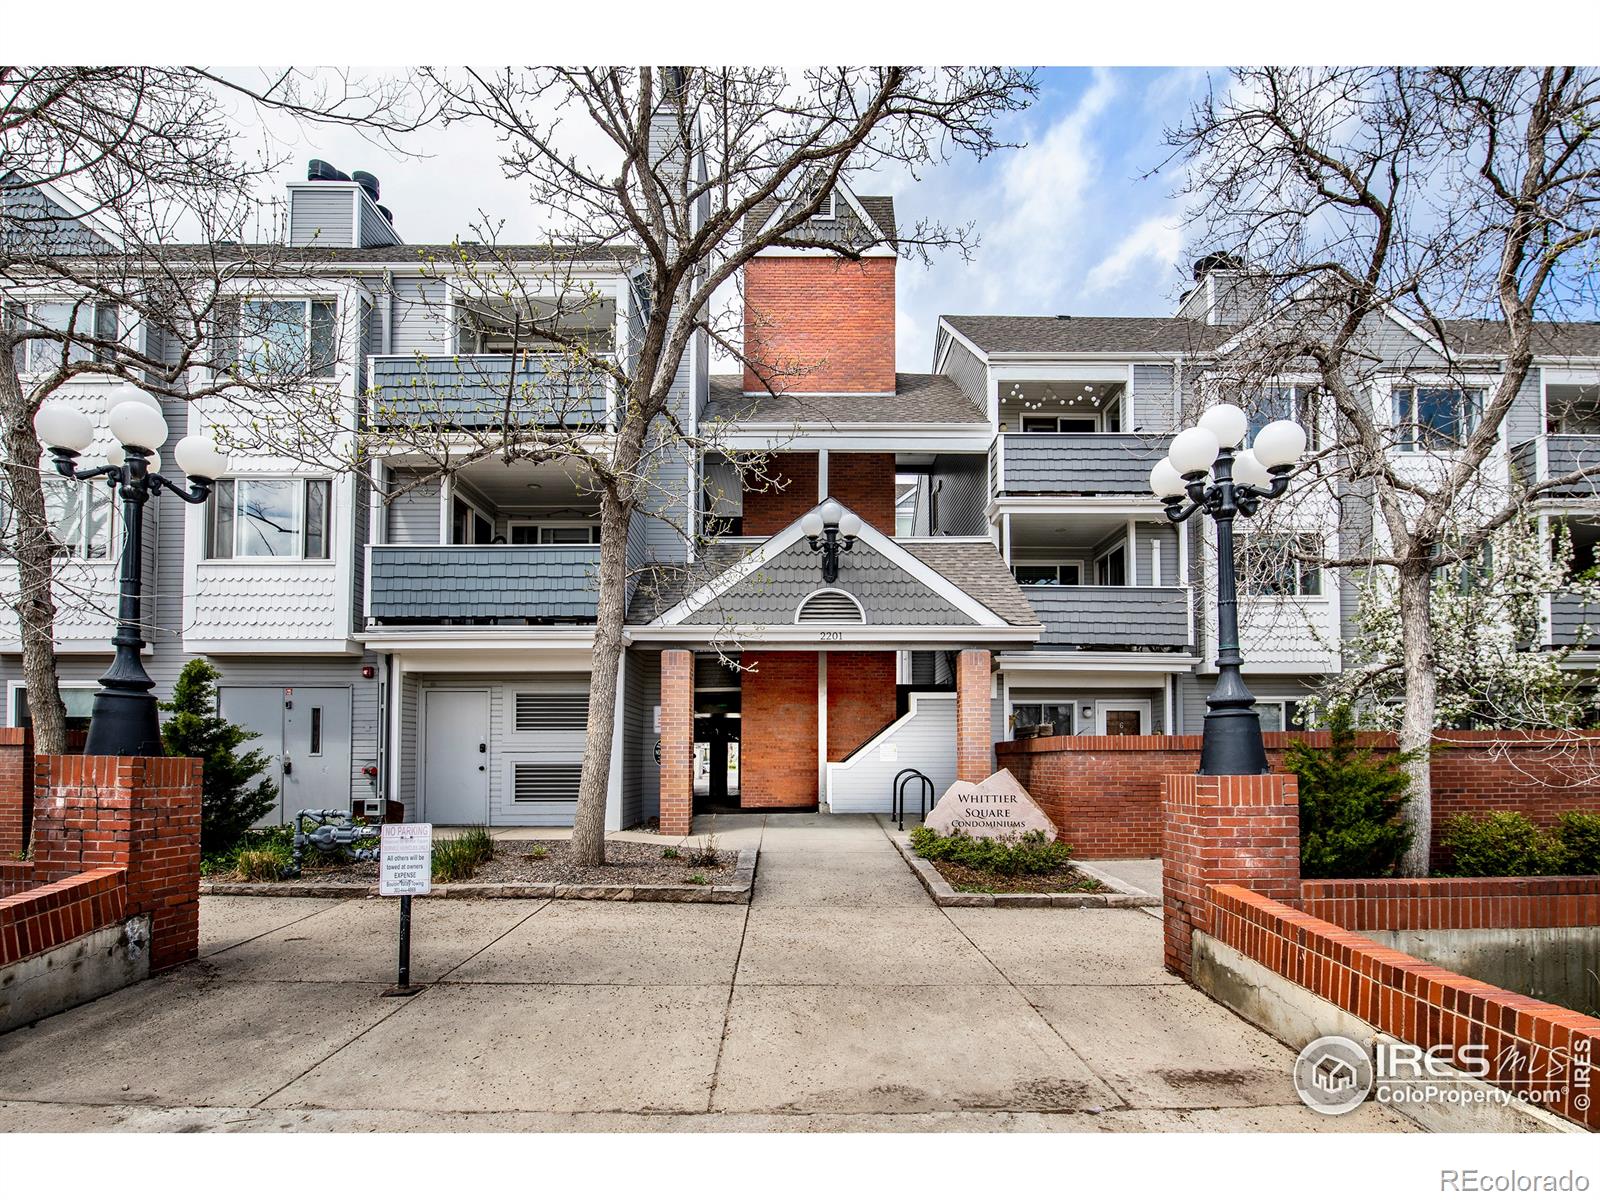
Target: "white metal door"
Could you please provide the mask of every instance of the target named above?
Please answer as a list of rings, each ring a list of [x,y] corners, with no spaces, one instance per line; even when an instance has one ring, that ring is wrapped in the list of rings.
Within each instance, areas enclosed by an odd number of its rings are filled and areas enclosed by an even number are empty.
[[[293,687],[282,689],[283,725],[282,795],[285,818],[292,821],[299,811],[307,809],[331,809],[348,811],[351,804],[351,689],[342,687],[325,688]]]
[[[424,724],[423,757],[419,772],[422,782],[422,807],[424,820],[434,824],[485,824],[488,820],[488,730],[489,696],[487,690],[429,689],[424,694]]]

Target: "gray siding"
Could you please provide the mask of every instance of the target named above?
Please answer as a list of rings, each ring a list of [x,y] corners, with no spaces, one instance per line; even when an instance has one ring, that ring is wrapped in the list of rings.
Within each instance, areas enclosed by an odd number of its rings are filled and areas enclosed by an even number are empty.
[[[532,426],[602,425],[606,417],[606,387],[599,373],[574,370],[564,356],[530,356],[514,361],[511,355],[470,355],[426,358],[404,355],[376,357],[372,365],[369,417],[377,425],[442,421],[461,426],[499,426],[504,421],[508,391],[511,397],[513,423]]]
[[[441,482],[435,478],[418,483],[402,494],[394,495],[393,490],[418,477],[419,472],[397,469],[392,472],[391,499],[388,504],[386,542],[390,544],[421,545],[437,545],[440,541],[440,526]]]
[[[114,248],[79,219],[31,186],[0,193],[4,208],[3,237],[6,247],[19,254],[58,255],[110,253]]]
[[[375,621],[403,622],[421,620],[592,621],[596,613],[598,548],[543,546],[386,546],[372,547],[370,617]]]
[[[396,245],[400,240],[378,212],[376,206],[363,191],[357,200],[359,215],[359,245],[363,247],[374,247]]]
[[[1169,522],[1135,522],[1135,544],[1130,550],[1132,572],[1132,582],[1140,586],[1154,586],[1171,587],[1178,583],[1178,532]],[[1153,578],[1154,566],[1153,544],[1159,544],[1161,578],[1159,582]]]
[[[392,301],[391,345],[386,350],[392,354],[444,354],[453,352],[454,344],[447,311],[446,288],[442,279],[396,281]]]
[[[660,703],[660,652],[653,649],[632,649],[627,652],[623,710],[619,717],[623,723],[623,761],[612,768],[623,770],[621,825],[626,829],[659,814],[659,768],[655,760],[654,708]]]
[[[1141,700],[1150,702],[1150,734],[1166,734],[1165,698],[1163,690],[1122,687],[1071,688],[1013,687],[1008,690],[1010,705],[1047,702],[1071,702],[1073,706],[1074,734],[1092,735],[1094,728],[1094,716],[1082,716],[1082,707],[1098,700]],[[1008,740],[1013,732],[1010,728],[1010,712],[1005,712],[1002,732],[995,740]]]
[[[356,245],[352,188],[347,185],[324,188],[293,188],[290,194],[289,245],[294,246],[322,246],[351,247]]]
[[[1174,368],[1153,364],[1135,364],[1123,427],[1129,431],[1149,434],[1169,432],[1181,427],[1175,409]]]
[[[1205,698],[1216,685],[1215,673],[1207,675],[1185,674],[1176,677],[1178,692],[1175,705],[1179,726],[1175,732],[1192,735],[1203,732],[1205,712]],[[1246,687],[1260,699],[1297,699],[1310,695],[1318,689],[1319,679],[1309,676],[1249,674],[1248,669],[1245,676]]]
[[[936,456],[930,469],[930,486],[937,484],[939,489],[936,499],[938,534],[953,536],[983,536],[989,532],[985,514],[988,500],[987,464],[984,455],[945,454]]]
[[[1596,641],[1596,631],[1600,629],[1600,606],[1590,605],[1577,597],[1566,594],[1556,594],[1551,597],[1551,618],[1548,645],[1564,647],[1580,643],[1588,645]],[[1588,631],[1587,636],[1581,636],[1586,627]]]
[[[945,364],[944,373],[953,380],[962,391],[977,404],[980,410],[987,414],[989,406],[987,391],[987,365],[959,342],[952,340],[950,351]]]
[[[868,625],[973,625],[972,620],[931,589],[859,542],[853,550],[842,555],[838,580],[833,586],[856,597],[862,607]],[[820,586],[816,556],[801,544],[784,551],[688,619],[692,624],[793,624],[797,604]]]
[[[1180,650],[1188,645],[1188,591],[1180,588],[1028,586],[1021,589],[1046,628],[1037,645],[1041,648],[1065,648],[1154,647]]]
[[[1504,434],[1507,446],[1515,446],[1544,432],[1542,410],[1542,372],[1540,368],[1530,368],[1507,413]]]
[[[1165,456],[1166,446],[1154,438],[1133,434],[1059,433],[1005,434],[1002,440],[1004,459],[1004,492],[1022,494],[1147,494],[1150,469]]]

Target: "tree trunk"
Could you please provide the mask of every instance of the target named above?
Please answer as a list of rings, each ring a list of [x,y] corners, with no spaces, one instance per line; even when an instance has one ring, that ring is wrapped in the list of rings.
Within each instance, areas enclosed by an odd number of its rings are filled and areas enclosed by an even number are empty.
[[[580,866],[598,866],[604,862],[605,819],[611,771],[621,766],[611,762],[618,674],[621,664],[626,601],[628,512],[610,490],[601,491],[601,532],[597,611],[593,650],[585,756],[581,775],[571,845],[573,859]]]
[[[65,712],[58,681],[54,640],[55,607],[52,594],[53,542],[47,518],[39,468],[41,450],[10,354],[0,366],[0,406],[3,410],[5,466],[13,522],[13,551],[18,571],[18,595],[12,606],[19,622],[24,680],[36,752],[61,755],[66,750]]]
[[[1400,569],[1399,607],[1403,644],[1404,705],[1398,739],[1401,752],[1418,752],[1406,768],[1410,783],[1405,812],[1413,838],[1402,862],[1402,870],[1407,876],[1422,877],[1428,875],[1432,832],[1431,773],[1429,755],[1436,718],[1436,667],[1430,609],[1432,578],[1426,563],[1407,562]]]

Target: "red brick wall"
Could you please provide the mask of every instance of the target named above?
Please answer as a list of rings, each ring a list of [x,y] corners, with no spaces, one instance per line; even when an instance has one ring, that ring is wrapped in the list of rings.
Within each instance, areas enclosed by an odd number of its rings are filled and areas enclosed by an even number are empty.
[[[894,489],[895,461],[893,453],[829,453],[828,489],[829,495],[856,513],[866,524],[891,537],[895,534]]]
[[[743,495],[743,533],[749,536],[769,536],[790,525],[818,504],[818,456],[814,453],[780,453],[771,456],[764,473],[774,481],[763,484],[766,490],[746,490]]]
[[[742,661],[752,668],[741,672],[741,720],[740,787],[742,808],[807,807],[818,804],[819,771],[817,731],[818,656],[811,652],[760,652],[754,657],[747,651]]]
[[[896,684],[896,654],[892,651],[862,652],[833,652],[827,654],[827,727],[828,761],[842,761],[896,718],[897,707]]]
[[[1402,953],[1239,886],[1224,885],[1211,888],[1212,936],[1294,983],[1341,1007],[1366,1023],[1404,1041],[1428,1047],[1484,1046],[1496,1076],[1537,1090],[1554,1089],[1560,1098],[1540,1105],[1591,1129],[1600,1129],[1600,1113],[1594,1104],[1600,1077],[1591,1067],[1600,1029],[1600,1020],[1459,975]]]
[[[34,864],[30,861],[20,861],[0,860],[0,898],[31,888],[34,883]]]
[[[27,845],[27,829],[32,797],[32,756],[31,731],[20,727],[0,727],[0,860],[15,858],[23,853]]]
[[[1201,735],[1117,737],[1071,736],[1004,742],[995,746],[999,764],[1011,770],[1056,824],[1061,837],[1083,858],[1152,857],[1160,853],[1160,780],[1170,772],[1191,772],[1197,767]],[[1441,731],[1432,763],[1434,824],[1433,860],[1443,862],[1439,842],[1446,819],[1458,813],[1510,808],[1525,813],[1540,826],[1552,826],[1559,813],[1575,808],[1600,809],[1600,734]],[[1326,745],[1326,733],[1267,733],[1264,737],[1272,767],[1281,770],[1284,749],[1296,739]],[[1365,739],[1374,745],[1393,747],[1392,736],[1374,734]]]
[[[744,269],[745,347],[748,357],[781,375],[771,381],[774,390],[805,393],[888,392],[895,391],[895,257],[874,257],[855,262],[817,256],[754,258]],[[747,365],[743,385],[748,392],[764,387],[757,373]]]
[[[1302,880],[1298,907],[1308,914],[1352,930],[1513,929],[1600,926],[1600,876],[1549,876],[1545,877]]]
[[[1300,896],[1298,809],[1298,781],[1291,775],[1235,776],[1199,776],[1187,773],[1166,775],[1161,783],[1164,824],[1163,847],[1164,941],[1166,967],[1188,979],[1190,975],[1192,933],[1212,931],[1212,887],[1217,884],[1240,884],[1281,902],[1296,903]]]
[[[59,944],[80,938],[100,928],[122,920],[128,914],[127,869],[119,867],[100,867],[0,900],[0,967],[44,952]]]
[[[991,655],[987,650],[966,649],[959,652],[956,659],[956,694],[957,778],[972,783],[979,783],[993,771],[993,752],[990,691],[991,687]]]
[[[660,666],[661,729],[660,734],[660,832],[672,836],[688,836],[692,828],[693,714],[693,653],[685,649],[669,649],[662,652]]]
[[[151,970],[160,970],[197,957],[200,838],[200,761],[196,759],[39,755],[35,761],[36,797],[33,836],[35,879],[43,885],[98,867],[120,867],[126,870],[127,912],[151,914]]]

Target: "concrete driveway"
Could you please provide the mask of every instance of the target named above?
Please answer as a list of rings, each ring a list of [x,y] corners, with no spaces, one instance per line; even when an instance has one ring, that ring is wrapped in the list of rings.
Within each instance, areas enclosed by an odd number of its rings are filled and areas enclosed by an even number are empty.
[[[555,901],[422,901],[415,907],[413,972],[428,987],[411,999],[380,996],[394,974],[395,902],[210,897],[203,901],[201,961],[0,1039],[0,1130],[1366,1130],[1406,1128],[1370,1106],[1344,1118],[1320,1118],[1299,1104],[1290,1085],[1291,1052],[1163,971],[1157,910],[940,909],[931,904],[874,818],[776,815],[720,819],[719,842],[761,848],[754,900],[750,907]]]

